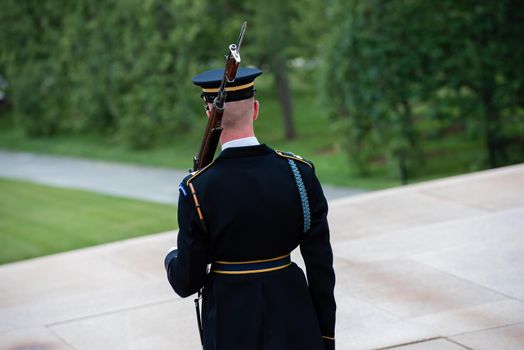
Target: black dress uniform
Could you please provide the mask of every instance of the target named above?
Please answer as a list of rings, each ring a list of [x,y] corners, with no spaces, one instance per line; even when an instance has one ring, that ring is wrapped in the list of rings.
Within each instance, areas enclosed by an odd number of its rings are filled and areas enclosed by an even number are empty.
[[[183,297],[190,296],[203,287],[203,300],[202,319],[205,350],[315,350],[334,349],[335,303],[333,292],[335,280],[327,219],[328,206],[312,164],[298,156],[273,150],[264,144],[244,147],[227,148],[207,167],[186,177],[181,184],[178,209],[179,230],[178,248],[167,255],[165,261],[169,281],[176,293]],[[289,253],[299,246],[306,265],[307,281],[301,269],[289,259]],[[203,217],[207,230],[201,227],[200,213]]]

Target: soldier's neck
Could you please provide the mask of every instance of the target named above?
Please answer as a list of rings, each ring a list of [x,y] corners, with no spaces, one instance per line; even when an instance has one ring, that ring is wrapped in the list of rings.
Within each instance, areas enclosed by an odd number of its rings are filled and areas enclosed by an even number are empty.
[[[250,128],[249,129],[239,130],[228,130],[224,129],[222,132],[220,139],[220,144],[222,145],[226,143],[227,142],[232,141],[238,139],[249,137],[255,137],[254,129]]]

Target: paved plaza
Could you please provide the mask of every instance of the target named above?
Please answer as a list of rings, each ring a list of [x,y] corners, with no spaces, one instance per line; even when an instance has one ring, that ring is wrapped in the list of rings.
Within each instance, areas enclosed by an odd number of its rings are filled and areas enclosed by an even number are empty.
[[[330,219],[337,277],[337,349],[357,350],[378,349],[414,350],[524,350],[524,165],[513,166],[344,198],[330,200]],[[0,349],[33,350],[61,349],[65,350],[172,349],[200,349],[192,298],[180,299],[171,290],[165,278],[163,258],[177,237],[173,231],[0,266]],[[300,257],[295,250],[292,258],[301,265]]]

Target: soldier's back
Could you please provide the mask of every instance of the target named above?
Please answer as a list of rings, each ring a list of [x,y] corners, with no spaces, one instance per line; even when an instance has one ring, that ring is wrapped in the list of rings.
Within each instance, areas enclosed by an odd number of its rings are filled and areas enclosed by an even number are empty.
[[[307,218],[304,214],[304,201],[315,201],[314,193],[306,194],[310,198],[303,198],[297,185],[297,174],[305,189],[312,189],[313,168],[311,164],[297,157],[275,151],[264,145],[225,149],[210,167],[186,180],[194,184],[210,237],[209,262],[213,264],[204,291],[203,320],[206,349],[305,349],[312,350],[324,348],[318,321],[304,274],[300,268],[289,261],[289,254],[300,244]]]
[[[225,149],[209,168],[193,178],[187,178],[195,185],[211,237],[211,257],[216,260],[229,260],[236,261],[261,259],[283,255],[288,253],[297,247],[303,230],[303,213],[300,195],[288,159],[279,155],[266,145]],[[304,181],[309,181],[313,169],[306,162],[294,161],[300,169]]]

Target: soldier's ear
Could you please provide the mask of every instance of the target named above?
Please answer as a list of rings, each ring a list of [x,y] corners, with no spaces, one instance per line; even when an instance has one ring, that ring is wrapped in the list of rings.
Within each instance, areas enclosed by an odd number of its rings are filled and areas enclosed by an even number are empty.
[[[211,109],[210,104],[206,102],[204,105],[204,108],[206,112],[207,117],[210,118],[211,114]]]
[[[254,100],[254,104],[253,117],[253,121],[257,120],[259,112],[259,102],[258,100]]]

